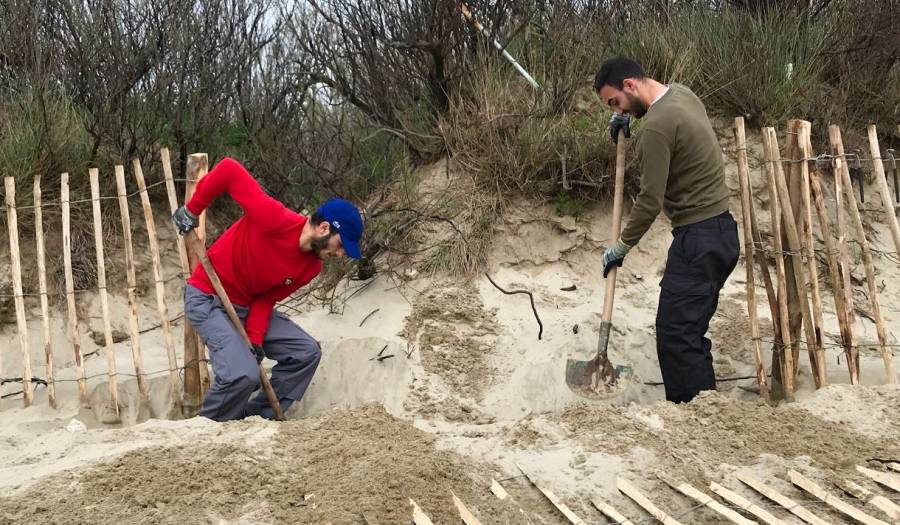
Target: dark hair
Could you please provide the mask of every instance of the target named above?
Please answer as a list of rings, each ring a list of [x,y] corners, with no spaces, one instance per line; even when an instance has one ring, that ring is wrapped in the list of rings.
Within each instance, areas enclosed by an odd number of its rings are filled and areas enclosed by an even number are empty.
[[[623,58],[619,57],[605,61],[601,66],[595,77],[594,86],[595,91],[599,91],[603,86],[608,85],[617,89],[623,89],[623,81],[628,78],[645,79],[645,73],[642,67],[636,62],[628,58]]]
[[[313,226],[318,226],[324,222],[328,222],[331,227],[331,223],[325,219],[325,217],[317,211],[312,214],[309,220]],[[339,233],[336,229],[330,227],[329,234],[328,239]]]

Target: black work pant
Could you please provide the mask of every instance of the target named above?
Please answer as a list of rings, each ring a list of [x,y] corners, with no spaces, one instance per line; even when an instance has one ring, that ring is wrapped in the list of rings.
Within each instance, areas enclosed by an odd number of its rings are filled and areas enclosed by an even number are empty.
[[[730,213],[726,211],[722,214],[700,222],[675,228],[662,281],[656,322],[657,350],[667,400],[678,403],[691,401],[700,391],[716,389],[710,340],[706,336],[710,321],[717,308],[719,292],[736,265],[740,252],[737,225]]]

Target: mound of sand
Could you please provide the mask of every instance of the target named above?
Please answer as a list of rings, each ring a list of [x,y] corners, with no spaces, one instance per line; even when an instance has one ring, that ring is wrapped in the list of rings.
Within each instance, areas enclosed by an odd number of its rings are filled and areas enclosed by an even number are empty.
[[[472,287],[460,286],[447,282],[440,282],[433,285],[416,299],[411,313],[407,318],[404,334],[406,339],[417,344],[421,352],[422,366],[426,371],[439,377],[458,395],[470,398],[478,398],[493,379],[489,359],[496,344],[496,332],[497,320],[494,313],[486,310],[477,291]]]
[[[83,471],[71,471],[51,477],[15,496],[0,499],[0,521],[11,523],[35,522],[52,523],[219,523],[224,521],[249,523],[404,523],[410,517],[410,497],[438,524],[459,521],[450,492],[455,493],[475,514],[488,522],[515,522],[515,508],[500,501],[487,491],[492,473],[488,465],[477,464],[454,453],[435,450],[433,437],[391,416],[382,407],[368,406],[356,410],[331,412],[324,416],[279,424],[271,440],[237,440],[233,442],[194,442],[175,447],[145,447]],[[225,433],[266,423],[254,418],[220,426]]]
[[[832,423],[799,407],[785,406],[774,408],[761,402],[751,403],[734,400],[714,392],[707,392],[685,406],[661,403],[641,408],[622,408],[579,405],[564,411],[558,418],[572,433],[573,437],[591,450],[626,453],[637,447],[650,450],[679,471],[699,479],[714,478],[721,463],[740,465],[751,464],[763,454],[774,454],[790,459],[806,455],[818,464],[831,469],[851,468],[872,458],[900,457],[900,438],[887,435],[880,439],[861,435],[847,425]],[[887,419],[900,420],[900,390],[893,391],[894,409]]]

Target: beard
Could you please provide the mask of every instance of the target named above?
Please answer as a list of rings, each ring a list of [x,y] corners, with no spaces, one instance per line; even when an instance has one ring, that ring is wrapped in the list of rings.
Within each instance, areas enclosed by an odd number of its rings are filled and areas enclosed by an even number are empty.
[[[628,112],[638,119],[642,118],[647,112],[648,108],[635,96],[629,93],[625,93],[627,99],[629,103],[630,108]]]
[[[328,248],[329,241],[334,234],[332,233],[328,235],[323,237],[313,239],[311,243],[311,247],[314,255],[319,259],[322,260],[321,252]]]

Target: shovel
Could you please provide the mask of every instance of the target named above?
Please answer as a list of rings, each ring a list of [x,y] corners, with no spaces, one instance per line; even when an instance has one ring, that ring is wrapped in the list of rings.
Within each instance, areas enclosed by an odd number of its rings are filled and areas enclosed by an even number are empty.
[[[188,246],[199,258],[218,296],[235,328],[246,344],[249,352],[253,353],[252,344],[241,321],[227,295],[207,254],[203,243],[196,232],[192,230],[185,235],[185,239]],[[260,361],[259,368],[261,385],[277,420],[284,421],[284,417],[282,409],[263,366]]]
[[[617,268],[613,267],[609,270],[606,280],[606,288],[600,327],[598,348],[596,356],[588,361],[569,359],[566,366],[566,382],[571,389],[578,393],[600,393],[601,389],[608,392],[616,383],[622,370],[626,367],[613,367],[607,356],[615,291]],[[617,141],[612,230],[610,238],[615,242],[620,235],[623,202],[625,161],[625,139],[623,130],[619,132]]]

